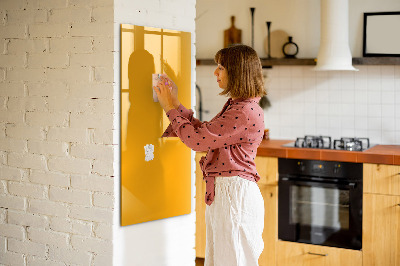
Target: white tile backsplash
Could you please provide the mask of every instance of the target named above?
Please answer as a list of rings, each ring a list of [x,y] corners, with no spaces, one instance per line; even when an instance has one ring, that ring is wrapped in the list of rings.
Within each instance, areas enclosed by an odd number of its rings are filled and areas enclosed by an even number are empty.
[[[291,139],[308,134],[328,135],[333,138],[348,137],[370,137],[371,143],[390,144],[400,144],[400,66],[375,66],[357,65],[358,71],[313,71],[313,66],[275,66],[271,69],[263,70],[267,77],[265,81],[271,106],[268,110],[264,110],[266,128],[270,128],[270,137],[276,139]],[[213,74],[215,66],[198,66],[196,70],[197,74],[196,81],[202,90],[203,110],[209,110],[209,114],[203,114],[203,120],[210,121],[220,110],[228,98],[218,95],[220,89]]]
[[[352,88],[343,89],[341,96],[341,103],[346,103],[354,105],[355,97],[354,82]]]
[[[383,132],[390,131],[395,131],[396,127],[394,122],[393,121],[393,117],[383,117],[382,120],[382,130]]]
[[[394,104],[395,102],[395,91],[393,90],[389,91],[382,91],[382,95],[381,102],[383,105],[386,104]]]
[[[367,116],[370,118],[380,118],[382,115],[382,106],[378,104],[370,104],[368,105]]]
[[[356,132],[360,132],[361,131],[364,136],[366,131],[367,133],[368,125],[368,118],[366,117],[356,117],[355,120],[355,128]],[[360,135],[356,133],[355,135],[358,136]]]
[[[351,129],[342,129],[342,135],[345,136],[355,136],[355,129],[353,128]]]
[[[396,136],[396,137],[398,140],[400,136],[399,131],[400,133],[400,117],[398,116],[397,115],[395,122],[395,126],[396,126],[395,130],[397,131]]]
[[[394,74],[393,76],[389,75],[390,76],[385,76],[385,78],[383,78],[381,82],[382,82],[382,92],[393,91],[395,90],[395,83]]]
[[[382,104],[382,118],[389,118],[387,117],[394,118],[395,116],[395,106],[393,105],[388,104],[384,104],[383,106]]]
[[[373,104],[371,105],[377,104],[381,104],[381,91],[379,90],[377,91],[367,91],[368,104]]]
[[[400,80],[399,78],[398,86],[396,86],[395,91],[395,95],[394,100],[395,98],[395,103],[396,105],[400,105]]]
[[[373,76],[369,76],[367,82],[367,87],[368,91],[377,91],[377,92],[381,91],[381,81],[380,77],[376,77],[374,74]]]
[[[395,104],[395,116],[396,118],[400,118],[400,104]]]
[[[350,103],[345,103],[341,102],[343,103],[339,105],[340,110],[341,110],[340,114],[345,118],[349,117],[353,119],[354,119],[355,112],[355,108],[354,104]]]
[[[368,105],[366,104],[354,104],[355,112],[355,116],[358,117],[367,117],[368,115]]]

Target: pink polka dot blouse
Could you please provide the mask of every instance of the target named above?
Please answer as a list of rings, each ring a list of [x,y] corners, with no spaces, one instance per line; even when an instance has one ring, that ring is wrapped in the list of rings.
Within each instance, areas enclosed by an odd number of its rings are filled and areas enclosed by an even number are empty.
[[[203,179],[206,183],[205,203],[210,206],[214,199],[215,194],[214,187],[214,181],[216,176],[228,177],[229,176],[239,176],[251,181],[256,182],[260,179],[254,160],[256,156],[257,149],[262,141],[265,127],[263,110],[258,104],[260,97],[255,97],[246,99],[235,99],[229,98],[221,111],[212,120],[203,122],[193,117],[193,111],[185,108],[182,104],[176,109],[169,110],[166,114],[171,122],[161,137],[179,137],[185,145],[195,151],[207,151],[207,155],[202,157],[199,163],[203,174]]]

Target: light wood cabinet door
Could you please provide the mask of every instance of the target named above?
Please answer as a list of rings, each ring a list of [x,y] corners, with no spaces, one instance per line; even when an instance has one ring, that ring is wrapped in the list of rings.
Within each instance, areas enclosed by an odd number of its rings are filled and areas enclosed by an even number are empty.
[[[264,201],[265,214],[264,217],[264,228],[263,233],[264,249],[259,259],[259,266],[269,266],[276,265],[276,254],[277,232],[277,221],[278,190],[278,186],[273,186],[259,185],[260,190],[262,194]]]
[[[283,241],[278,241],[277,246],[277,266],[362,266],[362,251],[321,246]]]
[[[400,166],[393,165],[373,164],[363,164],[363,193],[372,193],[392,195],[400,195]]]
[[[400,196],[396,196],[372,194],[364,194],[363,199],[363,266],[378,266],[382,265],[395,266],[400,266]]]
[[[196,169],[195,176],[196,174],[196,204],[195,208],[196,212],[196,237],[195,235],[196,241],[195,245],[196,253],[196,257],[205,258],[206,233],[205,218],[205,211],[206,205],[204,201],[205,192],[206,190],[205,183],[203,180],[203,174],[199,166],[199,162],[202,156],[206,156],[206,153],[201,153],[197,152],[195,157]]]
[[[278,183],[278,158],[271,157],[257,156],[256,156],[255,160],[256,168],[258,173],[261,177],[259,181],[258,182],[259,185],[277,185]]]

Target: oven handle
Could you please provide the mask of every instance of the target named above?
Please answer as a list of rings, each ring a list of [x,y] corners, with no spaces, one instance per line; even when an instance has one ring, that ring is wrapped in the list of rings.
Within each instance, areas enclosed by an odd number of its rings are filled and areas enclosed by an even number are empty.
[[[355,182],[346,182],[324,181],[306,180],[297,178],[281,177],[280,180],[286,182],[290,182],[291,184],[298,185],[302,185],[313,186],[317,185],[319,187],[335,187],[349,189],[353,189],[357,186]]]

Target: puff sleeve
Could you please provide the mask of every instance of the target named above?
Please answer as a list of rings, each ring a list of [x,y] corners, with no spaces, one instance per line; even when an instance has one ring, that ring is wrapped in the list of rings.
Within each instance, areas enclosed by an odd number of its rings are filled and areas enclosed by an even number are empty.
[[[181,104],[180,104],[177,110],[180,115],[185,118],[189,120],[192,124],[196,128],[202,124],[203,123],[199,120],[193,117],[194,112],[192,111],[194,110],[190,109],[189,110],[186,108]],[[170,123],[161,137],[177,137],[177,136],[173,130],[172,128],[172,124]]]
[[[209,122],[192,123],[189,119],[180,114],[179,110],[172,109],[167,112],[167,116],[171,122],[171,127],[174,133],[181,139],[184,144],[195,151],[204,151],[217,148],[226,147],[233,144],[244,142],[244,135],[248,129],[247,125],[248,119],[246,113],[242,110],[232,108],[226,110],[223,114]]]

